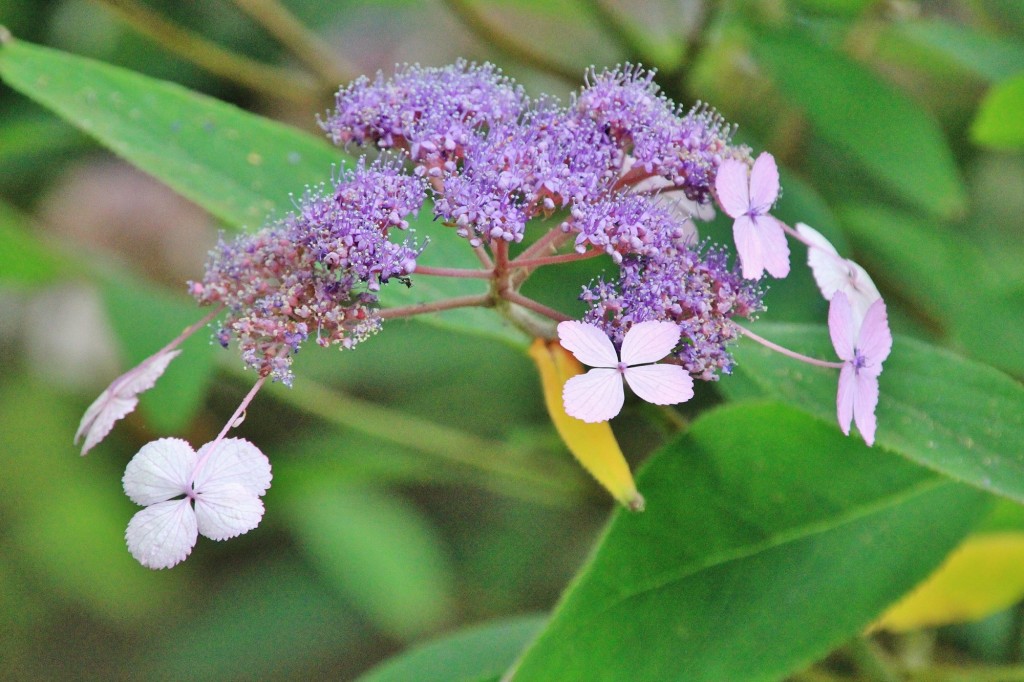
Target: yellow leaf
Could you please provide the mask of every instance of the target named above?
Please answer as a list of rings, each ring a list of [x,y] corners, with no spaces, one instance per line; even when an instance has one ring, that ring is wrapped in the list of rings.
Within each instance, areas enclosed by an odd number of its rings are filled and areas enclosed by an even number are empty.
[[[981,619],[1015,604],[1024,597],[1024,532],[1000,532],[973,536],[964,541],[929,578],[892,607],[873,625],[871,629],[899,632]]]
[[[583,366],[556,341],[547,342],[539,338],[534,341],[529,351],[539,370],[546,406],[553,423],[566,446],[587,471],[623,505],[634,511],[641,511],[644,506],[644,499],[637,490],[627,463],[608,422],[587,423],[567,415],[563,406],[562,390],[566,380],[583,372]]]

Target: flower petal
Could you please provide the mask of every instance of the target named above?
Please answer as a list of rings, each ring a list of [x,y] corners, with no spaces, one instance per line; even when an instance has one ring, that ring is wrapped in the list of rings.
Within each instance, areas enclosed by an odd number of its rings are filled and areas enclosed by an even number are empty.
[[[749,188],[749,206],[758,215],[766,215],[778,198],[780,187],[778,169],[773,156],[767,152],[762,152],[755,161],[750,175]]]
[[[851,423],[853,419],[855,395],[857,390],[857,381],[856,372],[851,362],[846,362],[840,371],[837,395],[837,418],[841,429],[845,435],[849,435]]]
[[[576,321],[565,321],[560,323],[557,328],[561,345],[568,350],[583,364],[593,367],[616,367],[619,360],[612,342],[605,333],[594,325]]]
[[[77,444],[84,434],[85,440],[81,454],[84,455],[109,434],[115,422],[132,412],[138,404],[137,395],[153,386],[157,380],[164,372],[169,364],[181,351],[172,350],[154,354],[134,368],[114,380],[87,409],[75,434],[74,441]]]
[[[868,309],[881,296],[869,275],[861,266],[851,260],[842,258],[831,243],[817,231],[803,223],[796,223],[796,231],[812,245],[808,247],[808,262],[818,286],[826,300],[831,300],[836,291],[844,291],[853,307],[855,334]]]
[[[642,399],[653,404],[664,405],[676,404],[687,401],[693,397],[693,378],[681,367],[676,365],[662,364],[640,366],[625,369],[624,376],[631,389]]]
[[[264,505],[258,497],[239,484],[227,484],[214,487],[197,495],[195,503],[195,513],[197,518],[199,532],[212,540],[225,540],[242,534],[257,527],[261,521],[264,511]]]
[[[790,252],[786,236],[778,220],[771,216],[764,215],[754,218],[758,236],[761,242],[765,269],[775,278],[783,278],[787,276],[790,270],[789,256]]]
[[[681,335],[680,326],[672,322],[649,320],[633,324],[626,333],[621,348],[621,357],[623,362],[630,366],[635,365],[655,362],[667,356],[678,343]]]
[[[887,321],[887,311],[883,299],[878,299],[869,308],[862,323],[856,349],[868,360],[866,369],[870,369],[876,377],[881,371],[881,365],[890,354],[893,340]]]
[[[216,450],[209,455],[200,471],[196,473],[194,487],[197,492],[201,494],[212,488],[237,483],[251,494],[257,496],[263,495],[269,487],[272,478],[270,462],[266,456],[252,443],[244,439],[228,438],[216,443]],[[201,461],[215,443],[211,442],[201,447],[197,456]]]
[[[828,323],[831,340],[839,358],[846,361],[852,361],[854,357],[854,346],[852,309],[846,296],[843,292],[837,291],[831,299],[828,318]]]
[[[169,568],[184,560],[189,555],[197,540],[197,520],[189,499],[157,503],[137,512],[129,523],[125,535],[129,551],[143,566],[153,569]]]
[[[567,380],[563,388],[563,401],[566,413],[573,417],[589,423],[607,421],[619,413],[624,403],[624,392],[620,373],[616,369],[598,368],[591,370],[585,374],[573,377]]]
[[[725,159],[720,165],[715,180],[715,189],[719,202],[726,214],[733,218],[746,214],[751,205],[750,200],[748,174],[748,168],[746,163],[733,159]]]
[[[164,438],[145,444],[128,464],[122,480],[125,493],[135,503],[141,505],[150,505],[168,500],[188,492],[189,488],[189,480],[197,460],[197,454],[186,441],[174,438]]]
[[[853,397],[853,414],[859,432],[869,446],[873,445],[875,439],[876,423],[875,411],[879,396],[879,386],[877,377],[863,372],[858,372],[855,380],[856,384]]]
[[[764,268],[764,260],[761,241],[757,232],[757,226],[749,216],[742,215],[735,219],[733,227],[734,239],[742,267],[742,274],[745,279],[759,279],[762,275]]]

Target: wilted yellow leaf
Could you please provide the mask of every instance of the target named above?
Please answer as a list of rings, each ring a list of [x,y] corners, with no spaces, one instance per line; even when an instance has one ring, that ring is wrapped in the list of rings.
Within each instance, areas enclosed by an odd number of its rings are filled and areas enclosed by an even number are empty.
[[[928,579],[892,607],[873,625],[871,629],[901,632],[959,622],[978,620],[1008,607],[1024,598],[1024,532],[1002,532],[972,536],[956,549]]]
[[[643,510],[644,500],[637,490],[627,463],[608,422],[587,423],[569,416],[563,408],[562,389],[566,380],[583,372],[583,366],[556,341],[547,342],[536,338],[529,351],[539,370],[546,406],[557,431],[570,451],[589,473],[621,503],[631,510],[638,511]]]

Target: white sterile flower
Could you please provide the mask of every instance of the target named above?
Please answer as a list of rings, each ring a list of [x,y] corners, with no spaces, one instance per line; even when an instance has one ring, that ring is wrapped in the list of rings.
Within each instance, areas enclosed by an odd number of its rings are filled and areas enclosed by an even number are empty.
[[[75,445],[85,435],[85,440],[81,454],[84,455],[109,434],[115,422],[132,412],[138,404],[138,395],[154,386],[156,381],[164,372],[169,364],[182,351],[172,350],[157,353],[151,356],[134,368],[114,380],[89,407],[84,414],[74,438]]]
[[[811,269],[816,282],[825,299],[831,301],[838,290],[846,295],[852,309],[854,322],[853,333],[856,334],[868,310],[874,302],[880,299],[881,295],[868,274],[860,265],[851,260],[842,258],[832,244],[820,233],[804,223],[796,223],[796,230],[810,245],[808,249],[808,264]]]
[[[132,518],[127,527],[126,540],[130,553],[144,566],[154,569],[169,568],[184,560],[190,553],[200,533],[213,540],[227,540],[257,527],[265,510],[260,498],[269,487],[272,476],[269,461],[257,447],[243,439],[226,439],[206,444],[196,453],[184,439],[164,438],[145,445],[128,464],[123,479],[124,490],[131,500],[146,507]]]

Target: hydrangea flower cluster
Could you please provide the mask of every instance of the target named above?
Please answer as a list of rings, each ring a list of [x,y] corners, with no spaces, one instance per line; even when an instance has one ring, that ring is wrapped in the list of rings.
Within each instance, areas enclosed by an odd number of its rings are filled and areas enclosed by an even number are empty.
[[[775,158],[730,143],[733,129],[705,104],[684,111],[660,94],[653,73],[631,66],[587,74],[585,86],[564,106],[549,97],[532,99],[495,67],[460,62],[445,68],[401,67],[393,77],[362,78],[338,91],[335,110],[319,123],[338,145],[375,148],[376,161],[361,160],[327,185],[308,189],[291,213],[256,232],[218,243],[202,280],[188,284],[191,295],[213,311],[135,369],[117,379],[89,409],[79,429],[87,451],[136,405],[138,393],[154,384],[183,339],[224,313],[215,337],[226,347],[234,340],[259,379],[214,441],[196,452],[183,441],[163,441],[138,453],[125,478],[126,493],[146,507],[128,529],[131,553],[153,568],[169,567],[187,556],[199,533],[218,540],[251,530],[263,516],[260,498],[270,481],[269,462],[251,443],[226,437],[266,379],[292,383],[291,358],[311,336],[319,345],[351,348],[380,329],[383,320],[469,306],[491,307],[531,337],[554,339],[593,370],[564,382],[564,413],[591,423],[616,417],[624,401],[623,380],[644,400],[664,405],[691,399],[694,379],[713,381],[733,369],[729,345],[742,335],[805,362],[841,370],[836,414],[845,433],[854,420],[868,444],[873,443],[879,372],[891,345],[884,306],[866,271],[840,256],[821,234],[802,224],[795,231],[770,214],[780,192]],[[811,269],[832,309],[828,322],[840,362],[809,358],[780,347],[737,324],[763,311],[761,277],[789,273],[788,236],[808,246]],[[590,283],[573,282],[590,308],[579,322],[519,292],[535,269],[596,257],[605,258],[607,273]],[[482,268],[429,267],[419,262],[424,244],[396,236],[430,200],[433,218],[465,239]],[[382,309],[378,292],[391,281],[413,286],[413,279],[434,276],[485,279],[485,293]],[[716,204],[733,220],[738,261],[731,263],[728,249],[700,239],[696,222],[713,218]],[[510,245],[526,242],[513,257]]]

